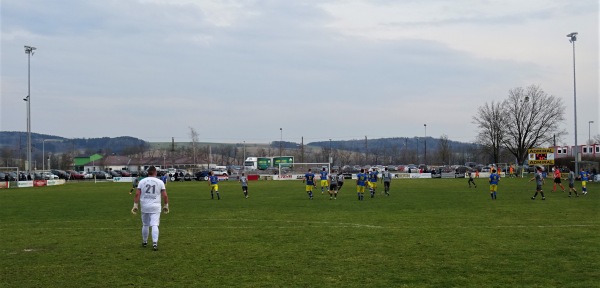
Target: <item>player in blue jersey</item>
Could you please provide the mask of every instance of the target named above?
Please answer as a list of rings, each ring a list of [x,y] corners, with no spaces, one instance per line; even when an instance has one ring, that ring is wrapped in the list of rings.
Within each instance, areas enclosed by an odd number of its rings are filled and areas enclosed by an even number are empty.
[[[219,201],[220,199],[220,195],[218,189],[218,176],[214,175],[214,174],[211,170],[209,173],[209,185],[211,188],[211,199],[214,199],[214,193],[215,191]]]
[[[366,182],[368,181],[367,177],[368,177],[364,170],[365,169],[361,169],[359,174],[357,174],[357,183],[356,181],[357,187],[357,192],[358,200],[363,200],[364,198],[364,193]]]
[[[587,182],[589,179],[590,174],[582,168],[581,167],[579,175],[580,173],[580,175],[582,186],[582,195],[586,195],[587,193]]]
[[[376,197],[375,196],[377,186],[378,176],[378,172],[376,168],[372,168],[371,172],[368,175],[368,184],[371,197],[372,198]]]
[[[326,169],[327,168],[323,168],[321,172],[320,173],[320,179],[321,193],[324,194],[324,188],[328,188],[329,184],[328,179],[328,173]]]
[[[306,183],[305,189],[307,194],[308,194],[310,200],[314,199],[313,198],[313,188],[316,187],[315,178],[314,180],[315,176],[313,172],[312,174],[312,169],[309,168],[307,173],[304,176],[303,183]]]
[[[165,185],[166,186],[168,179],[168,174],[166,172],[162,172],[164,173],[160,178],[160,179]]]
[[[500,179],[500,178],[499,174],[497,174],[495,169],[492,169],[491,174],[489,178],[490,190],[490,195],[492,200],[494,200],[496,199],[496,195],[498,183]]]

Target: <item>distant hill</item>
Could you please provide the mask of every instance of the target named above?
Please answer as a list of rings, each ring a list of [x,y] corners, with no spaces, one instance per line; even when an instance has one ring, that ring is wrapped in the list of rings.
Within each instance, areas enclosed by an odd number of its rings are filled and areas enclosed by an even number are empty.
[[[107,154],[120,154],[135,150],[141,147],[147,147],[150,145],[146,141],[136,138],[127,136],[117,137],[87,138],[75,138],[71,139],[53,135],[35,133],[31,133],[32,150],[34,153],[43,151],[55,153],[61,153],[69,151],[76,151],[76,154],[90,154],[94,153]],[[0,131],[0,149],[5,148],[20,150],[25,152],[27,145],[27,133],[16,131]]]
[[[429,137],[395,137],[393,138],[366,139],[360,139],[346,140],[310,142],[305,145],[309,147],[318,147],[326,149],[336,149],[362,153],[365,153],[365,148],[371,152],[394,148],[413,150],[424,149],[424,140],[426,141],[427,149],[431,151],[437,150],[441,139]],[[472,149],[474,144],[472,143],[466,143],[448,140],[449,145],[455,150]],[[291,142],[282,141],[282,146],[284,149],[299,148],[300,144]],[[279,148],[279,141],[274,141],[270,144],[272,148]]]
[[[81,138],[68,139],[60,136],[32,133],[32,146],[33,160],[41,161],[42,151],[56,155],[66,153],[72,156],[83,155],[88,155],[96,153],[104,155],[154,155],[155,151],[166,150],[173,157],[191,159],[192,155],[198,159],[223,163],[231,163],[237,161],[245,156],[273,156],[279,154],[282,147],[284,154],[297,157],[305,162],[323,162],[328,160],[330,155],[335,158],[354,163],[368,162],[373,163],[420,163],[426,161],[430,163],[463,163],[467,161],[486,162],[486,156],[480,153],[478,145],[472,143],[468,143],[446,140],[450,150],[447,158],[441,158],[440,149],[441,139],[429,137],[402,137],[371,139],[360,139],[312,142],[306,143],[301,150],[301,143],[274,141],[270,143],[215,143],[197,142],[197,152],[192,153],[192,142],[155,142],[151,143],[134,137],[125,136],[119,137]],[[26,132],[0,131],[0,159],[24,159],[27,143],[27,136]]]

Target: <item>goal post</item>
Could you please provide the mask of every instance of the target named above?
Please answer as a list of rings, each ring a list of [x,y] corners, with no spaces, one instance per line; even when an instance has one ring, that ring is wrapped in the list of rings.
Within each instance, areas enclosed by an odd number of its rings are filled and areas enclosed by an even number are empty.
[[[278,175],[303,175],[309,170],[307,169],[312,169],[312,172],[317,176],[319,176],[319,172],[325,167],[327,172],[330,172],[331,168],[331,163],[299,163],[278,163]],[[282,176],[278,179],[284,179]]]

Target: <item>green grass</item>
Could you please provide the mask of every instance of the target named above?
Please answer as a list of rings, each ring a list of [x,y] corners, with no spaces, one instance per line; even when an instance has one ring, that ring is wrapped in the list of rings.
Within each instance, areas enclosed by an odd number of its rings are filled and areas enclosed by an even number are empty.
[[[128,194],[130,185],[125,183],[74,183],[53,187],[0,190],[0,287],[496,287],[598,287],[600,279],[600,219],[599,215],[600,185],[590,182],[587,196],[568,198],[565,192],[550,192],[552,183],[545,184],[547,200],[530,200],[535,184],[522,179],[501,179],[497,201],[491,201],[485,180],[478,180],[479,188],[469,190],[466,179],[419,179],[393,181],[390,197],[380,196],[360,202],[356,200],[355,186],[348,180],[337,200],[330,201],[318,191],[310,202],[300,181],[263,181],[250,183],[250,198],[245,200],[237,182],[220,183],[222,201],[211,200],[207,182],[168,183],[171,213],[161,217],[159,251],[141,247],[140,216],[131,216],[132,196]]]

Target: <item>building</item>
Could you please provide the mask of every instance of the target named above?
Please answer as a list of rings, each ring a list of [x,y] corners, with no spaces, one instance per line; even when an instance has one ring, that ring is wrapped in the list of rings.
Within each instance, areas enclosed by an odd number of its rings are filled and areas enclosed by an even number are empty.
[[[590,145],[578,145],[579,152],[582,158],[583,157],[600,158],[600,144],[594,144]],[[557,146],[552,148],[556,149],[555,150],[555,159],[569,157],[574,157],[575,146]]]

